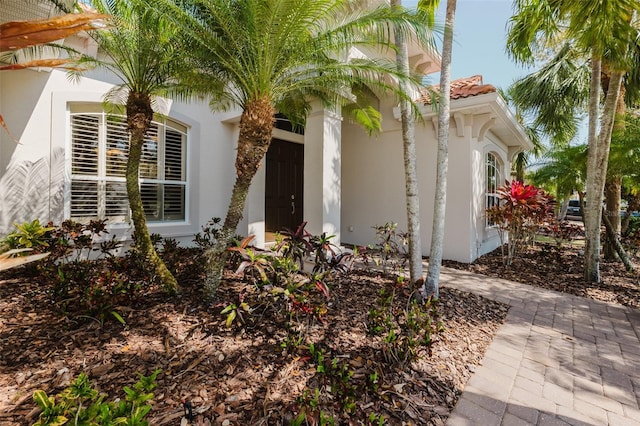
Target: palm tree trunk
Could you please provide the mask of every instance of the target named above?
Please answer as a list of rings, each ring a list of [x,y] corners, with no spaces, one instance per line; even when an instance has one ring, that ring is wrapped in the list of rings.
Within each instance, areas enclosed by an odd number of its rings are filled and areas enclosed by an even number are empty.
[[[611,223],[613,235],[615,235],[618,240],[621,234],[621,219],[620,214],[622,181],[622,176],[618,175],[608,175],[605,184],[605,203],[606,209],[604,214],[607,215]],[[616,105],[616,110],[613,127],[613,133],[624,132],[626,126],[625,117],[626,112],[625,95],[625,88],[622,84],[621,86]],[[616,260],[619,241],[611,239],[607,232],[604,247],[604,255],[606,260]]]
[[[596,201],[602,199],[602,194],[598,194],[596,186],[596,166],[598,154],[597,120],[598,120],[601,70],[601,59],[593,56],[591,62],[591,78],[589,104],[588,145],[586,196],[588,203],[584,209],[583,216],[585,228],[585,240],[584,277],[586,282],[600,282],[599,268],[600,246],[600,203]]]
[[[249,103],[243,112],[240,123],[236,161],[236,180],[232,192],[230,203],[220,236],[215,245],[206,252],[207,262],[207,274],[205,282],[205,292],[208,298],[214,297],[222,279],[228,246],[231,241],[242,218],[246,199],[252,180],[268,150],[272,137],[274,122],[275,111],[269,100],[265,98],[260,98]]]
[[[412,286],[417,284],[422,286],[423,280],[422,253],[420,230],[419,195],[416,162],[415,122],[410,109],[409,102],[402,99],[400,103],[405,174],[405,183],[409,249],[409,275]],[[396,59],[398,70],[405,75],[409,75],[408,49],[403,31],[395,31],[394,35],[397,48]],[[406,93],[407,89],[405,82],[399,81],[400,91]],[[401,6],[401,0],[391,0],[391,6]]]
[[[620,242],[620,238],[619,234],[616,234],[612,223],[607,215],[603,211],[603,222],[605,226],[607,237],[612,243],[617,254],[624,265],[627,272],[631,272],[635,270],[626,251]]]
[[[586,241],[585,252],[585,281],[590,282],[600,282],[601,278],[599,269],[600,257],[600,224],[602,220],[602,210],[603,194],[607,171],[610,144],[615,118],[617,102],[624,75],[624,71],[613,71],[611,76],[602,114],[600,132],[596,143],[592,145],[591,134],[591,121],[589,125],[589,136],[587,182],[587,202],[585,228]],[[592,79],[601,78],[592,74]],[[592,119],[590,110],[590,121]]]
[[[621,235],[626,235],[628,231],[631,220],[631,212],[640,210],[640,194],[628,194],[627,196],[628,204],[627,211],[622,221],[621,226]]]
[[[457,3],[456,0],[447,0],[440,80],[440,92],[438,118],[438,143],[437,160],[436,181],[434,201],[434,214],[428,271],[425,291],[427,295],[433,294],[437,298],[439,294],[439,282],[443,251],[446,208],[446,194],[448,163],[448,144],[450,121],[450,98],[451,64],[454,22]]]
[[[610,225],[611,232],[607,232],[605,241],[603,247],[604,257],[608,260],[615,260],[618,258],[617,254],[616,239],[612,240],[610,236],[615,235],[618,240],[621,234],[621,219],[620,215],[622,176],[611,176],[606,179],[604,193],[606,210],[603,213]]]
[[[524,152],[521,152],[517,154],[515,161],[515,170],[516,174],[515,177],[516,181],[522,182],[524,183],[526,163],[526,155],[528,155]]]
[[[134,226],[134,237],[136,244],[136,249],[145,259],[160,279],[165,289],[172,292],[178,290],[178,284],[175,278],[158,255],[151,240],[146,222],[146,218],[141,198],[139,184],[139,167],[145,135],[149,128],[153,115],[149,95],[135,92],[129,92],[126,108],[128,129],[130,133],[130,143],[126,174],[126,185],[130,209]]]

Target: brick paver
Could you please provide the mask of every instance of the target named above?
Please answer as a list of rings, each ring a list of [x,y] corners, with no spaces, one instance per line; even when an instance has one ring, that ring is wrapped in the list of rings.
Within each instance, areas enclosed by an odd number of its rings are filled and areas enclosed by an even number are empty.
[[[511,305],[507,317],[487,351],[483,363],[472,376],[447,422],[447,426],[536,425],[640,425],[640,311],[629,308],[457,270],[442,268],[441,285],[475,293]]]

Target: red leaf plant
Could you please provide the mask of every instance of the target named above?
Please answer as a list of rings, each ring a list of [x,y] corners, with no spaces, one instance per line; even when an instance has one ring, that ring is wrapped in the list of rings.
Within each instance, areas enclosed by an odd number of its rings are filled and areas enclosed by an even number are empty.
[[[506,266],[511,264],[520,247],[532,239],[539,228],[553,213],[553,207],[555,203],[553,197],[532,185],[526,185],[519,181],[506,182],[504,186],[497,189],[496,193],[499,199],[499,203],[487,209],[488,222],[497,227],[502,243],[503,259]],[[507,251],[505,252],[505,242]]]

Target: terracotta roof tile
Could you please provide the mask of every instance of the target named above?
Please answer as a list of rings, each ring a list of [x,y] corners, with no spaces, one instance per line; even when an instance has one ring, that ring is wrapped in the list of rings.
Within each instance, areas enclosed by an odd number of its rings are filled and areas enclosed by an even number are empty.
[[[488,84],[483,84],[482,77],[481,75],[475,75],[470,77],[458,79],[451,81],[450,99],[452,100],[489,93],[497,92],[495,86]],[[420,97],[418,98],[417,102],[427,104],[431,104],[431,96],[428,90],[423,90]],[[439,85],[435,85],[428,88],[432,91],[436,91],[439,89]]]

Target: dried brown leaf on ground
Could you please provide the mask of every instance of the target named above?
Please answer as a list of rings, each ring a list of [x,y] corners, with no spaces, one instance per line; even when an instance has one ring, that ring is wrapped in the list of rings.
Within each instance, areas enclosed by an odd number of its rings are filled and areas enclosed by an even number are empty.
[[[111,398],[122,397],[122,387],[134,383],[140,373],[148,375],[157,368],[161,369],[149,424],[158,425],[183,425],[183,401],[191,402],[196,425],[286,425],[304,410],[309,422],[317,421],[317,415],[309,407],[318,389],[326,413],[333,415],[337,424],[364,425],[383,416],[387,425],[443,425],[505,316],[508,306],[450,288],[442,288],[440,305],[445,332],[437,335],[431,355],[403,367],[386,363],[382,355],[382,337],[368,335],[369,309],[374,305],[381,289],[396,285],[396,280],[373,271],[357,270],[330,283],[331,298],[327,300],[319,291],[315,296],[327,306],[317,316],[283,312],[274,301],[267,303],[263,292],[228,273],[219,291],[219,302],[212,304],[205,303],[197,286],[183,286],[183,294],[169,297],[153,287],[137,302],[117,308],[127,325],[108,320],[104,325],[86,318],[66,318],[52,303],[46,290],[27,273],[18,274],[12,269],[0,277],[0,425],[30,425],[37,416],[31,396],[37,388],[54,395],[82,371],[87,372],[94,384]],[[603,263],[604,285],[585,287],[581,280],[581,256],[578,248],[555,251],[538,246],[526,250],[510,269],[502,267],[499,253],[487,255],[470,265],[446,263],[451,266],[636,307],[640,299],[636,277],[627,274],[615,264]],[[362,384],[354,395],[354,406],[345,411],[339,404],[339,386],[320,373],[309,349],[311,343],[352,375],[345,381]],[[219,312],[241,294],[252,309],[243,322],[234,322],[231,328],[225,327],[225,316]],[[296,329],[291,328],[290,315],[296,320]],[[376,387],[370,378],[375,373]]]

